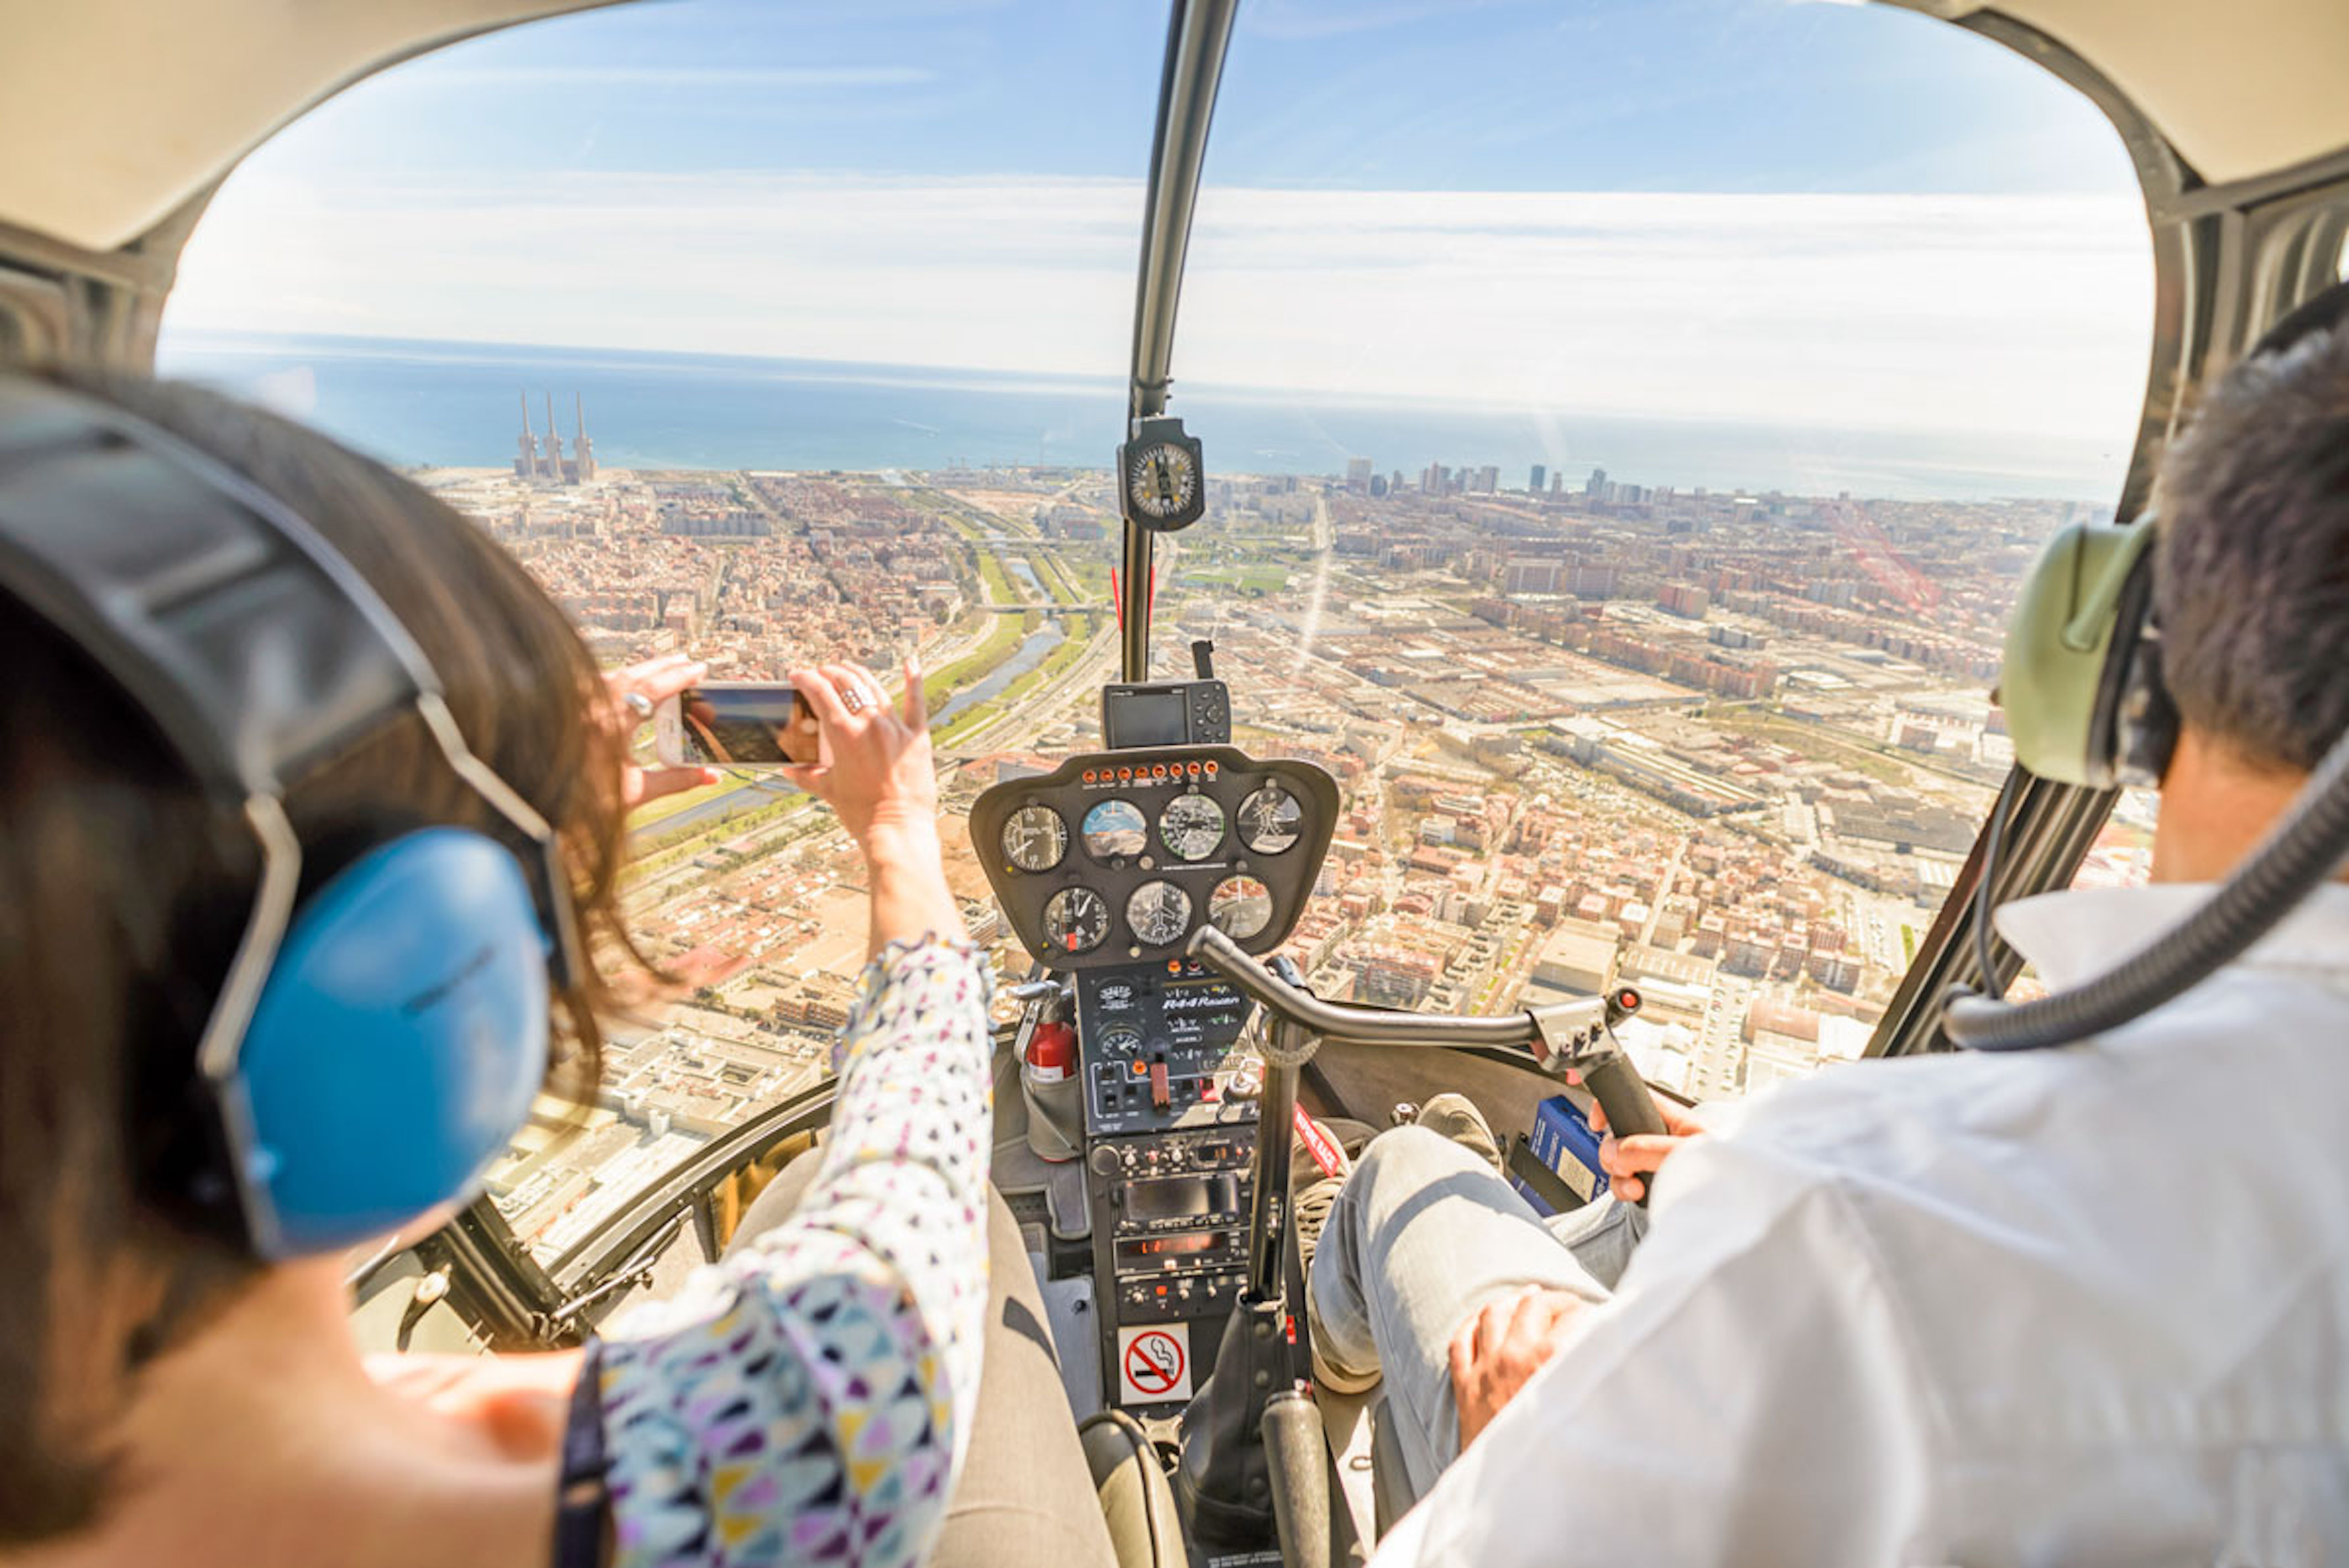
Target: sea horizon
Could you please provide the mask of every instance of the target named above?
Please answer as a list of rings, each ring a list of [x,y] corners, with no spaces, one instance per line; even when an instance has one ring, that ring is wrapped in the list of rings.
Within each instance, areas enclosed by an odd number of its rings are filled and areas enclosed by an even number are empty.
[[[600,464],[625,469],[930,471],[958,467],[1107,467],[1123,432],[1125,388],[1120,378],[592,348],[167,329],[158,351],[158,374],[205,382],[306,421],[383,461],[402,467],[501,467],[512,462],[522,428],[521,395],[542,437],[549,395],[567,449],[581,402]],[[1205,443],[1211,473],[1340,475],[1353,457],[1414,484],[1428,463],[1498,469],[1503,490],[1522,489],[1535,462],[1578,490],[1592,469],[1639,486],[1909,500],[2042,499],[2109,506],[2126,472],[2127,448],[2064,438],[1876,429],[1840,430],[1551,410],[1514,410],[1443,402],[1183,384],[1172,407]]]

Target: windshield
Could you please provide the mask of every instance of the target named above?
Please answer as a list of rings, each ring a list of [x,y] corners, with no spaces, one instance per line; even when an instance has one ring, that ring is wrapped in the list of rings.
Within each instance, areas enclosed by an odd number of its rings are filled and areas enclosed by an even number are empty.
[[[1375,7],[1268,0],[1242,8],[1191,252],[1172,406],[1207,443],[1208,517],[1161,551],[1156,676],[1178,676],[1190,637],[1214,637],[1243,745],[1320,762],[1347,799],[1330,868],[1290,948],[1327,994],[1430,1009],[1484,1011],[1635,980],[1650,1002],[1630,1043],[1660,1083],[1717,1097],[1855,1054],[1949,885],[2010,756],[1986,695],[2014,581],[2051,527],[2107,507],[2127,461],[2147,352],[2150,277],[2141,207],[2116,139],[2084,101],[1997,47],[1913,16],[1773,0]],[[954,878],[975,934],[1022,970],[969,852],[963,813],[986,784],[1097,742],[1098,685],[1115,672],[1110,457],[1123,432],[1135,252],[1165,18],[1147,5],[692,3],[597,11],[469,42],[366,81],[286,130],[228,181],[186,252],[160,364],[262,398],[413,472],[515,551],[610,665],[682,648],[739,680],[843,653],[885,669],[913,650],[928,669]],[[550,1106],[492,1178],[498,1206],[542,1259],[555,1260],[707,1140],[821,1081],[864,954],[859,865],[826,813],[748,774],[641,812],[631,908],[637,939],[683,981],[677,996],[615,1030],[607,1089],[584,1124]]]
[[[1108,637],[1107,559],[1091,477],[1120,437],[1121,377],[1164,18],[1143,5],[696,3],[596,11],[493,35],[394,68],[329,102],[259,151],[223,187],[187,249],[158,358],[161,371],[226,383],[400,466],[478,521],[562,602],[607,666],[684,649],[727,680],[772,679],[806,659],[854,658],[887,671],[910,651],[927,665],[941,749],[957,760],[1069,742],[1027,716],[1028,694],[1099,683]],[[642,948],[679,979],[671,999],[610,1025],[605,1090],[585,1117],[549,1102],[490,1179],[498,1208],[542,1261],[553,1262],[707,1141],[821,1082],[865,954],[861,863],[827,814],[771,776],[748,771],[637,813],[629,919]],[[956,816],[953,875],[975,935],[992,943],[999,924]],[[977,762],[945,780],[958,805],[988,771]]]
[[[1321,759],[1350,782],[1331,888],[1293,945],[1321,992],[1430,1010],[1485,1011],[1636,982],[1648,1004],[1625,1038],[1652,1080],[1702,1098],[1730,1098],[1858,1054],[1956,876],[2013,754],[1989,692],[2018,578],[2053,528],[2108,513],[2128,461],[2149,345],[2151,269],[2140,196],[2117,137],[2085,101],[2003,48],[1902,11],[1763,0],[1359,10],[1300,2],[1243,11],[1191,249],[1175,401],[1226,481],[1206,523],[1177,539],[1164,641],[1215,635],[1250,746]],[[2142,839],[2134,802],[2115,844]]]

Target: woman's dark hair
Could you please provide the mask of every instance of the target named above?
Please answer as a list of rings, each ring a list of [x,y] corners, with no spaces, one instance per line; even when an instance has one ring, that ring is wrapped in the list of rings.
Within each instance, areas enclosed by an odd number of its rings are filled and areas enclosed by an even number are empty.
[[[2245,358],[2215,384],[2162,462],[2157,506],[2162,534],[2155,576],[2165,678],[2182,718],[2257,768],[2306,772],[2349,724],[2349,322],[2303,331],[2290,347]],[[2319,300],[2340,321],[2349,289]]]
[[[78,649],[23,609],[0,599],[0,662],[11,687],[0,711],[0,1550],[83,1528],[97,1515],[113,1475],[109,1432],[126,1407],[139,1366],[182,1343],[261,1268],[234,1240],[191,1222],[171,1201],[175,1131],[193,1084],[195,1046],[251,905],[257,858],[249,836],[179,771],[145,717]],[[121,406],[241,472],[300,514],[370,582],[431,661],[470,747],[558,829],[572,869],[577,909],[590,949],[633,950],[616,909],[623,846],[619,739],[604,722],[599,675],[585,648],[548,596],[470,522],[410,482],[297,425],[189,386],[75,379],[83,390]],[[447,768],[419,722],[399,720],[296,789],[286,805],[305,846],[305,884],[313,887],[383,832],[427,821],[503,829]],[[551,1087],[581,1100],[596,1084],[605,981],[592,973],[557,1001]]]

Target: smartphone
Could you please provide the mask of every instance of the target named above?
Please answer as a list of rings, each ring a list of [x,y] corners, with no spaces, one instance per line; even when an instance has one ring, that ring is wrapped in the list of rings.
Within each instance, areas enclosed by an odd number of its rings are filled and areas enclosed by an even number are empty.
[[[769,766],[822,762],[822,738],[816,716],[791,684],[781,682],[705,682],[664,701],[656,711],[657,753],[663,764],[673,766]]]

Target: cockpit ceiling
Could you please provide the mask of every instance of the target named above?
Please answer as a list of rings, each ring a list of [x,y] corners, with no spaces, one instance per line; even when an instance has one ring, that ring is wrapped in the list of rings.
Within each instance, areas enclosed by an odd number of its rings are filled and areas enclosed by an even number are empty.
[[[0,221],[98,252],[126,244],[204,188],[274,130],[336,89],[383,65],[477,31],[613,0],[0,0]],[[2205,179],[2217,183],[2271,172],[2349,147],[2349,94],[2340,90],[2340,63],[2349,59],[2349,5],[2341,0],[1893,0],[1952,21],[1992,11],[2034,26],[2099,68],[2125,92]]]
[[[0,0],[0,221],[97,252],[129,244],[202,191],[274,130],[327,96],[374,69],[441,44],[511,23],[606,3],[610,0]]]
[[[2106,76],[2208,183],[2222,184],[2274,172],[2349,148],[2349,91],[2344,91],[2344,66],[2349,66],[2349,4],[2343,0],[2000,0],[1988,5],[1967,0],[1899,0],[1924,12],[1957,21],[1982,12],[2012,17],[2063,45]]]

